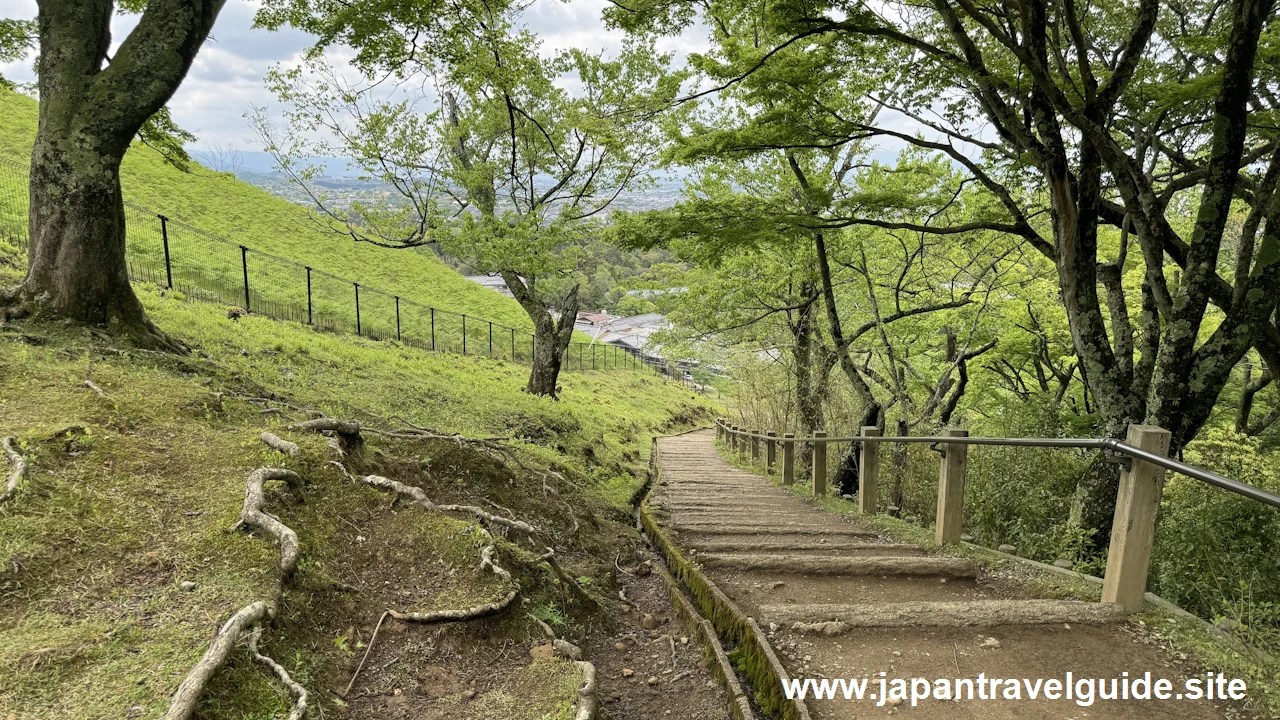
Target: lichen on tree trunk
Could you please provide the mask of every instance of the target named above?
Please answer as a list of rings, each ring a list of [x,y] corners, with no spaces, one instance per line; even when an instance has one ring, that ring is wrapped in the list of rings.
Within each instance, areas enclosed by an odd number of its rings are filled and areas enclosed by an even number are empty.
[[[109,59],[111,21],[115,4],[109,0],[42,0],[39,4],[39,125],[32,154],[30,181],[30,244],[27,275],[21,284],[0,293],[0,312],[6,317],[29,315],[62,318],[105,327],[144,346],[184,352],[185,348],[152,325],[129,283],[125,258],[126,227],[119,171],[122,160],[139,128],[167,102],[182,81],[226,0],[152,0],[135,26]]]

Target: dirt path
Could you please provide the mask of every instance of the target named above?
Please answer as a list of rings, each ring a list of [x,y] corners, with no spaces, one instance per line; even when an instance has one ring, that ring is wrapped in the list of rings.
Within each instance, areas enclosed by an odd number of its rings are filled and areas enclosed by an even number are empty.
[[[1101,700],[1098,692],[1088,706],[1067,699],[1047,700],[1036,680],[1102,678],[1108,696],[1113,678],[1168,678],[1174,694],[1185,690],[1185,678],[1205,676],[1192,666],[1179,666],[1138,627],[1127,624],[1104,604],[1034,599],[988,577],[969,559],[932,555],[920,547],[896,544],[872,531],[809,505],[760,476],[732,467],[715,451],[713,430],[660,439],[658,447],[662,481],[650,502],[683,549],[738,606],[762,625],[791,678],[870,678],[864,699],[807,700],[813,718],[837,720],[900,715],[934,719],[967,718],[1171,718],[1182,720],[1228,717],[1222,704],[1205,700]],[[980,676],[1000,679],[997,696],[1013,693],[1005,679],[1018,679],[1020,700],[997,700],[967,699],[968,684],[955,682]],[[958,684],[964,701],[926,698],[911,706],[912,678],[943,679],[954,690]],[[880,677],[905,680],[907,700],[881,702]],[[1035,700],[1025,680],[1041,694]]]

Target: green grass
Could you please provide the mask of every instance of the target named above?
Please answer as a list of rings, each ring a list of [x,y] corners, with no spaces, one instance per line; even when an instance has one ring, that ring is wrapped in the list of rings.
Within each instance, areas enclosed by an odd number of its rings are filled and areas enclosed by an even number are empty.
[[[516,302],[466,280],[425,249],[394,250],[377,247],[321,230],[308,223],[304,209],[252,185],[193,163],[193,173],[184,173],[165,163],[160,154],[136,142],[125,157],[120,175],[126,200],[231,241],[236,245],[222,245],[173,224],[169,231],[176,286],[192,291],[196,285],[217,291],[212,298],[230,305],[242,302],[242,269],[238,244],[361,283],[362,330],[395,336],[394,294],[424,305],[472,316],[468,334],[469,351],[487,347],[488,329],[478,318],[531,333],[531,322]],[[254,305],[289,307],[296,318],[306,313],[306,271],[250,255],[251,286]],[[0,87],[0,157],[27,164],[37,128],[38,102]],[[164,281],[164,267],[159,220],[130,210],[128,214],[130,258],[156,282]],[[315,321],[354,331],[354,287],[313,274]],[[0,233],[25,226],[27,207],[25,181],[6,166],[0,166]],[[428,342],[430,338],[430,314],[406,306],[402,314],[403,331]],[[460,317],[437,314],[437,341],[460,345]],[[494,340],[497,351],[509,351],[510,333]],[[527,337],[517,337],[518,352],[526,354]],[[382,289],[387,295],[374,294],[370,288]]]
[[[344,337],[259,317],[230,321],[219,308],[144,289],[139,293],[153,320],[198,351],[188,359],[115,349],[74,326],[10,324],[0,335],[0,435],[16,435],[32,467],[17,498],[0,510],[0,703],[19,718],[113,718],[157,715],[218,624],[237,608],[270,592],[279,551],[272,540],[235,529],[247,473],[262,465],[288,466],[304,476],[306,487],[296,496],[280,486],[268,489],[268,510],[298,532],[304,554],[265,643],[266,650],[309,684],[328,718],[347,712],[327,691],[350,678],[350,650],[384,606],[421,611],[488,601],[501,589],[491,575],[476,571],[476,538],[465,521],[429,513],[412,504],[389,512],[385,493],[344,479],[322,437],[284,429],[290,418],[264,414],[240,396],[266,396],[384,428],[406,421],[443,431],[515,437],[522,464],[554,469],[567,477],[549,494],[541,476],[444,443],[418,444],[371,438],[364,457],[346,461],[353,472],[379,473],[421,486],[437,501],[498,504],[533,522],[564,545],[561,563],[606,596],[615,552],[629,535],[626,499],[644,480],[651,437],[707,420],[716,408],[679,385],[631,371],[565,375],[560,402],[523,393],[526,368],[498,360],[429,353],[390,342]],[[288,708],[278,683],[239,652],[211,687],[200,715],[206,718],[271,718]],[[575,680],[570,668],[559,667],[538,677],[511,674],[485,703],[525,697],[533,686],[556,688],[544,703],[529,704],[528,717],[560,717]],[[450,626],[442,637],[464,648],[493,647],[493,633],[521,643],[532,624],[520,611],[491,623]],[[514,559],[527,552],[502,539],[498,550],[534,607],[564,603],[550,574],[522,568]],[[300,459],[274,453],[257,440],[267,428],[303,446]],[[384,588],[384,577],[412,590],[420,579],[429,590],[400,596]],[[568,629],[582,632],[593,622],[562,607]],[[84,426],[85,433],[51,437],[67,426]],[[103,388],[105,399],[82,385],[87,377]],[[6,283],[20,274],[11,264],[0,275]],[[197,583],[194,592],[179,589],[185,579]]]

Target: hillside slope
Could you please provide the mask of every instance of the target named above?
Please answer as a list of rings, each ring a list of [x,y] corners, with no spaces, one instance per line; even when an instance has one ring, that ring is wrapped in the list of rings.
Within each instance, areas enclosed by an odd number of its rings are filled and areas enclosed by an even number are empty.
[[[193,164],[193,173],[184,173],[167,164],[158,153],[136,142],[125,158],[121,173],[125,200],[245,246],[271,254],[427,305],[522,329],[532,329],[527,316],[515,301],[475,285],[438,260],[429,250],[392,250],[361,243],[308,226],[302,208],[228,175]],[[24,164],[28,161],[37,126],[38,102],[0,87],[0,157]],[[25,188],[17,187],[18,179],[11,170],[0,165],[0,216],[25,217]],[[140,225],[149,222],[156,227],[130,227],[130,241],[158,235],[158,221],[130,219]],[[238,288],[239,256],[231,245],[223,271]],[[199,245],[200,263],[215,264],[207,255],[218,249],[207,243]],[[345,286],[333,290],[347,303],[352,288]],[[305,280],[291,277],[295,291],[305,293]],[[377,296],[365,296],[364,302],[371,305]]]
[[[566,375],[561,402],[522,393],[525,369],[504,361],[414,350],[251,316],[234,323],[214,305],[186,302],[143,288],[139,293],[152,318],[198,351],[188,358],[116,349],[107,340],[67,325],[9,324],[0,331],[0,436],[13,436],[31,468],[13,500],[0,505],[0,707],[20,718],[156,718],[224,620],[248,602],[273,599],[281,555],[274,537],[237,526],[249,473],[261,466],[287,467],[303,478],[298,487],[268,484],[263,509],[297,532],[301,558],[277,599],[279,613],[263,638],[263,648],[311,692],[314,718],[566,719],[577,680],[573,665],[530,652],[544,635],[534,617],[576,642],[615,647],[609,628],[633,616],[618,615],[616,563],[636,564],[639,542],[625,508],[645,476],[650,437],[706,420],[713,408],[678,385],[630,371]],[[377,474],[420,488],[435,502],[468,505],[529,522],[593,601],[577,600],[524,537],[497,529],[496,562],[512,572],[520,594],[513,607],[482,622],[424,625],[387,620],[351,693],[345,692],[384,610],[427,612],[487,603],[507,588],[478,562],[482,536],[468,513],[425,509],[359,480]],[[269,671],[251,661],[242,644],[208,687],[196,715],[207,720],[284,717],[290,700]],[[506,438],[498,451],[449,439],[408,439],[365,433],[365,445],[342,454],[320,434],[288,427],[316,412],[380,429],[419,427],[486,438]],[[297,457],[270,450],[258,438],[266,430],[301,446]],[[0,280],[10,281],[19,270],[0,266]],[[705,692],[705,677],[697,676],[689,692]]]

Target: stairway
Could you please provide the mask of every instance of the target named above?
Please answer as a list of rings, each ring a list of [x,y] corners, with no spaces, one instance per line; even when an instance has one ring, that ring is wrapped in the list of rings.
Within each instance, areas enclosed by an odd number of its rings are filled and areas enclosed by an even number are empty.
[[[872,530],[815,507],[763,477],[729,465],[714,448],[714,432],[709,430],[661,439],[658,443],[659,483],[648,502],[651,510],[691,561],[748,616],[757,620],[791,678],[871,678],[874,693],[883,671],[885,678],[961,679],[992,678],[1026,680],[1077,678],[1121,678],[1123,674],[1169,679],[1177,691],[1197,670],[1180,667],[1137,627],[1129,625],[1113,604],[1032,598],[1018,584],[992,576],[968,558],[929,553],[925,548],[891,541]],[[927,718],[1224,718],[1222,707],[1203,700],[1096,700],[1089,707],[1067,700],[1030,699],[1020,690],[1021,700],[904,700],[808,699],[810,716],[838,720],[901,714]]]

